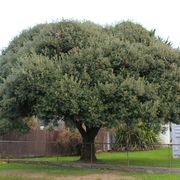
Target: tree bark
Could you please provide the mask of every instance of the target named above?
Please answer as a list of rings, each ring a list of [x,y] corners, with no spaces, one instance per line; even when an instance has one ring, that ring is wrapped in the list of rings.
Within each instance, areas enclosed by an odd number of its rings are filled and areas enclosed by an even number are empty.
[[[80,160],[86,162],[92,162],[96,161],[96,157],[95,153],[96,153],[95,145],[94,140],[95,142],[95,138],[100,128],[101,127],[92,127],[84,126],[85,128],[84,127],[83,129],[83,124],[79,122],[77,122],[76,126],[78,129],[82,137],[82,144],[81,155]]]

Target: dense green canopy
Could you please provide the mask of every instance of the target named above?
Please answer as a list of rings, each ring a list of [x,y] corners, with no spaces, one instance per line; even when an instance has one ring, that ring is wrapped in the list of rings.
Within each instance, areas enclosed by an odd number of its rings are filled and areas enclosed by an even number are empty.
[[[64,121],[77,127],[83,138],[83,142],[93,142],[98,130],[102,127],[110,127],[115,126],[120,122],[126,122],[126,124],[132,124],[142,120],[149,128],[159,128],[160,124],[171,121],[172,122],[179,123],[179,76],[180,51],[171,47],[156,37],[154,31],[148,31],[140,25],[129,22],[123,22],[114,26],[103,27],[90,22],[62,21],[57,23],[41,24],[23,32],[13,40],[5,50],[0,58],[0,88],[0,100],[1,116],[0,125],[4,130],[15,129],[23,130],[26,126],[26,118],[34,115],[41,119],[46,123],[52,122],[57,123],[58,120],[63,118]]]

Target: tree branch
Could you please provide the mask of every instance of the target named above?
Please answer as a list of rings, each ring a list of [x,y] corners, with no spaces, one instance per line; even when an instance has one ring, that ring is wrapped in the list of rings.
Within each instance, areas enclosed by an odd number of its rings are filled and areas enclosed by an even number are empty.
[[[89,133],[92,137],[96,136],[98,132],[101,127],[86,127],[87,131],[87,133]]]
[[[84,136],[86,135],[86,132],[82,126],[82,122],[80,121],[75,121],[76,126],[79,131],[83,137]]]

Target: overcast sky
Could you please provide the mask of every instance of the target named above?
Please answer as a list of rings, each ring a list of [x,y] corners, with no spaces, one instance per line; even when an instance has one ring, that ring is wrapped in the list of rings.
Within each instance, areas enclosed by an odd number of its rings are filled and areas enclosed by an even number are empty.
[[[6,47],[11,40],[23,30],[33,26],[40,23],[50,22],[59,20],[63,19],[88,20],[104,25],[109,24],[114,24],[121,21],[126,20],[130,20],[134,22],[139,23],[149,30],[156,29],[157,35],[158,35],[165,39],[169,39],[173,43],[174,47],[180,47],[180,0],[0,0],[0,50]]]

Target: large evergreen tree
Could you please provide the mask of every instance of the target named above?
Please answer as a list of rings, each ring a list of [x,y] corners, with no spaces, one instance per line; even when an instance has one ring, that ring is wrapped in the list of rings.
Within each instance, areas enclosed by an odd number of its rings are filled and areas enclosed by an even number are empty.
[[[161,124],[169,121],[179,123],[179,72],[180,52],[154,36],[154,32],[149,32],[140,25],[129,22],[125,22],[112,26],[104,27],[88,22],[63,21],[58,23],[42,24],[23,32],[11,42],[9,46],[4,50],[0,60],[0,88],[0,114],[1,118],[0,123],[0,127],[5,132],[12,129],[17,129],[20,131],[27,129],[27,117],[36,116],[41,119],[47,124],[51,122],[56,123],[62,118],[68,125],[76,126],[82,136],[84,145],[82,149],[81,160],[87,160],[96,159],[95,155],[94,140],[100,128],[116,126],[117,122],[124,122],[128,125],[141,121],[149,128],[159,128]]]

